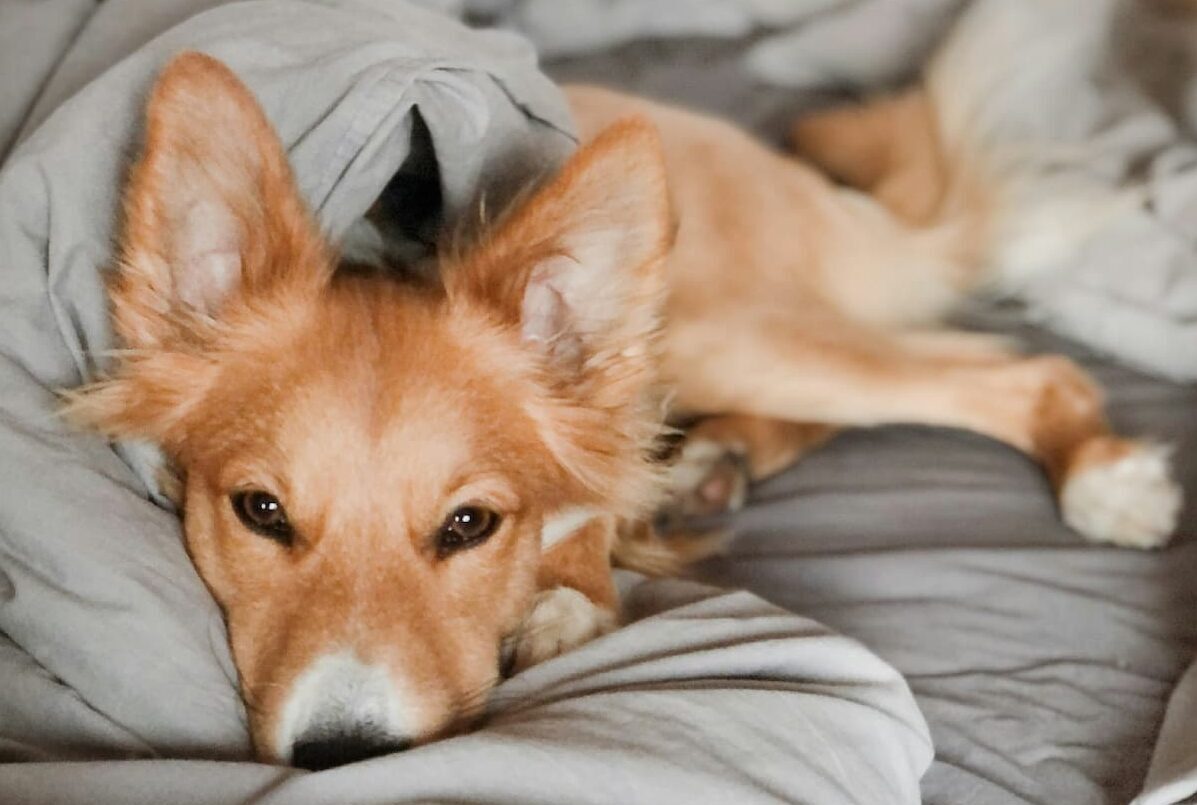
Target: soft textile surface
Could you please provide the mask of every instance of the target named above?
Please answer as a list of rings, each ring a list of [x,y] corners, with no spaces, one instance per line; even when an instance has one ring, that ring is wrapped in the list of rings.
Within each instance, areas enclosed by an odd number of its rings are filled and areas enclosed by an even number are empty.
[[[544,56],[551,57],[597,51],[647,37],[708,36],[724,38],[746,35],[759,27],[793,26],[829,9],[851,5],[852,0],[671,0],[667,3],[638,0],[470,0],[420,0],[426,4],[450,12],[486,16],[492,21],[524,31]]]
[[[4,159],[44,84],[77,31],[88,18],[95,0],[47,0],[40,2],[17,1],[0,4],[0,74],[5,78],[0,84],[0,163]]]
[[[0,171],[0,585],[0,751],[9,759],[64,760],[143,757],[243,759],[247,752],[245,727],[219,613],[184,555],[176,516],[154,502],[155,453],[137,445],[110,446],[67,428],[57,417],[55,391],[95,377],[111,344],[100,274],[108,259],[124,157],[135,147],[143,93],[171,53],[197,48],[223,59],[250,85],[287,144],[301,189],[334,239],[346,233],[395,175],[437,162],[446,216],[452,220],[484,186],[492,202],[555,164],[574,146],[559,94],[537,70],[528,48],[506,33],[472,33],[443,17],[388,0],[252,2],[216,7],[140,47],[141,40],[187,15],[180,1],[108,0],[77,34],[29,114],[20,142]],[[632,578],[625,596],[636,623],[601,641],[511,680],[500,689],[486,730],[352,768],[311,775],[261,765],[157,760],[8,766],[0,770],[0,802],[328,802],[370,801],[575,802],[765,802],[810,797],[821,803],[914,802],[931,753],[926,727],[901,676],[857,643],[743,593],[721,594],[677,582],[639,583]]]
[[[1197,795],[1197,706],[1197,661],[1189,669],[1173,691],[1142,793],[1134,801],[1131,805],[1171,805]]]
[[[1121,12],[1108,0],[1000,0],[1045,17],[1043,41],[1010,43],[1020,57],[995,66],[993,96],[1023,116],[1004,125],[1031,139],[1045,131],[1066,141],[1049,157],[1061,185],[1091,185],[1099,194],[1125,190],[1131,194],[1082,254],[1033,275],[1003,278],[1001,290],[1027,303],[1027,315],[1054,330],[1163,377],[1197,381],[1197,204],[1197,101],[1197,15],[1186,22],[1151,14],[1152,3],[1136,0]],[[742,53],[743,67],[756,81],[798,90],[882,90],[911,78],[961,10],[970,11],[968,0],[851,0],[793,3],[783,15],[770,2],[698,3],[684,9],[650,0],[580,0],[463,0],[466,6],[489,7],[498,20],[528,34],[551,54],[576,53],[592,49],[596,40],[611,43],[651,37],[697,35],[737,36],[754,27],[770,32]],[[1054,27],[1062,37],[1083,26],[1112,27],[1116,45],[1090,69],[1084,51],[1056,45],[1051,17],[1067,21]]]
[[[253,802],[286,805],[461,802],[557,805],[561,803],[764,803],[781,801],[869,805],[918,802],[918,779],[931,757],[925,726],[900,677],[860,645],[743,593],[715,594],[709,589],[678,582],[643,583],[625,576],[623,590],[629,615],[638,622],[600,641],[513,678],[499,689],[486,727],[478,732],[361,764],[314,774],[266,765],[167,760],[0,766],[0,801],[64,805]]]

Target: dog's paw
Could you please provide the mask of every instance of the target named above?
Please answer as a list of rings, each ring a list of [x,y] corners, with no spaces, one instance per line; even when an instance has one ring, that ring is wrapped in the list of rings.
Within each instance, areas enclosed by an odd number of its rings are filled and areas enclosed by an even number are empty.
[[[745,503],[749,484],[749,475],[744,457],[719,442],[699,437],[687,440],[670,468],[668,501],[663,512],[674,517],[707,516],[740,510]]]
[[[1156,548],[1166,544],[1175,529],[1182,505],[1182,489],[1172,477],[1168,449],[1163,446],[1109,438],[1085,448],[1098,459],[1084,461],[1066,478],[1060,494],[1060,503],[1063,520],[1071,527],[1092,541],[1142,549]]]
[[[518,672],[582,645],[615,629],[617,622],[613,612],[597,605],[578,590],[568,587],[557,587],[539,593],[529,614],[515,637],[512,658],[512,671]]]

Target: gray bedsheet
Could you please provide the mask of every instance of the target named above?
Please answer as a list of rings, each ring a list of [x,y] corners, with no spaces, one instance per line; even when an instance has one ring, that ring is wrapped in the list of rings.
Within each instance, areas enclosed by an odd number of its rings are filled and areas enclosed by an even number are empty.
[[[169,805],[248,803],[263,805],[346,805],[350,803],[491,803],[498,805],[725,803],[807,802],[819,805],[918,802],[918,779],[931,757],[925,726],[899,675],[858,644],[743,593],[723,593],[678,581],[644,582],[629,573],[620,578],[627,614],[636,622],[611,636],[508,680],[498,691],[483,730],[402,753],[316,774],[265,764],[162,759],[0,764],[0,802],[28,805]],[[29,689],[38,699],[23,701],[28,712],[43,712],[62,695]],[[66,716],[82,738],[88,724],[74,712]],[[45,725],[22,726],[34,735],[45,736]],[[13,732],[14,724],[0,720],[0,734]],[[0,696],[0,716],[7,715],[7,696]]]

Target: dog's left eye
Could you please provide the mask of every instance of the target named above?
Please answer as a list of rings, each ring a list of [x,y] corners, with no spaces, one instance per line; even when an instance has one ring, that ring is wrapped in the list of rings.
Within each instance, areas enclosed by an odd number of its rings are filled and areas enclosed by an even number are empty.
[[[235,492],[230,497],[234,511],[244,526],[261,535],[275,540],[285,545],[290,545],[293,538],[293,532],[285,511],[277,497],[263,491],[251,490]]]
[[[466,505],[455,509],[445,520],[438,532],[436,540],[437,554],[443,557],[455,552],[481,544],[497,530],[501,520],[500,515],[492,510],[478,505]]]

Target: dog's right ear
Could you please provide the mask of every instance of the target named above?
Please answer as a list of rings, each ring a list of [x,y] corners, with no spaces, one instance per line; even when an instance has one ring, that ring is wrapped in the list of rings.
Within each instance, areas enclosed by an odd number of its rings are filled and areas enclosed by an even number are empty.
[[[284,149],[250,91],[219,60],[190,51],[177,57],[164,69],[148,101],[144,150],[131,172],[126,193],[119,268],[111,288],[115,327],[127,347],[157,348],[215,318],[238,297],[269,291],[283,280],[324,282],[332,266],[323,240],[307,212],[291,174]]]
[[[147,439],[175,448],[186,435],[182,424],[217,381],[220,367],[206,354],[210,336],[240,308],[244,312],[277,309],[278,292],[318,292],[331,273],[332,262],[322,237],[309,217],[291,175],[285,152],[250,91],[221,63],[200,53],[186,53],[173,60],[162,73],[148,101],[144,150],[132,169],[127,186],[119,263],[109,285],[114,325],[126,348],[110,378],[67,394],[67,416],[113,437]]]

